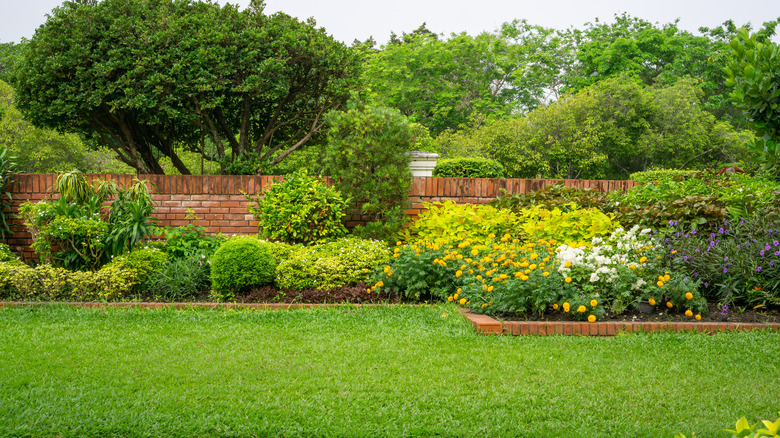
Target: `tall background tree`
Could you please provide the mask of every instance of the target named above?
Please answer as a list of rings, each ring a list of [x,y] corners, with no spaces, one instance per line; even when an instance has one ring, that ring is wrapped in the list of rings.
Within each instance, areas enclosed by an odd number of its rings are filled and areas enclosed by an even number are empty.
[[[346,46],[334,40],[312,22],[303,23],[284,14],[264,15],[262,1],[253,0],[249,8],[240,12],[235,6],[185,0],[80,0],[65,2],[34,35],[14,81],[17,92],[17,107],[34,124],[84,134],[113,149],[121,160],[141,173],[164,173],[158,158],[165,156],[182,175],[191,172],[177,154],[177,148],[190,148],[214,160],[254,153],[273,166],[310,140],[323,127],[322,114],[343,104],[358,77],[358,59]],[[202,136],[209,136],[215,147],[213,155],[202,149]]]

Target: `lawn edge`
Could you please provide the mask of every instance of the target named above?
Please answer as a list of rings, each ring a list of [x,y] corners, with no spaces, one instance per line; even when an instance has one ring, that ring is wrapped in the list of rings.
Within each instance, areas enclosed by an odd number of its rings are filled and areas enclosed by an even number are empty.
[[[465,308],[460,311],[472,325],[478,333],[488,335],[561,335],[612,336],[622,333],[648,333],[668,331],[675,332],[687,332],[713,334],[729,331],[771,330],[780,332],[780,323],[749,323],[727,322],[598,322],[593,323],[576,321],[501,321],[486,315],[472,313]]]

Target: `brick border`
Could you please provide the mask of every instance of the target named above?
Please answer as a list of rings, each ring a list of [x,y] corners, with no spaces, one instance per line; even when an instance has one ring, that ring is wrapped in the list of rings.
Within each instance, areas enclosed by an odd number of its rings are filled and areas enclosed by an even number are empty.
[[[574,321],[507,321],[501,322],[489,316],[471,313],[467,310],[461,311],[479,334],[536,335],[577,335],[600,336],[612,336],[623,333],[641,332],[645,333],[666,331],[703,333],[712,334],[728,331],[772,330],[780,331],[780,323],[771,323],[763,324],[759,323],[673,322],[597,322],[593,323]]]

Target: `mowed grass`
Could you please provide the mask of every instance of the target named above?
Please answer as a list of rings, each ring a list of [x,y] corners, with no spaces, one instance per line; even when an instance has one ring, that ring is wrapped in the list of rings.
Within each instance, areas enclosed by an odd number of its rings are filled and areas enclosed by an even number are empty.
[[[0,436],[56,437],[261,436],[399,436],[670,437],[695,430],[699,437],[726,436],[723,431],[743,415],[752,421],[777,418],[780,403],[780,334],[769,332],[726,333],[714,335],[677,334],[623,335],[612,338],[580,337],[513,337],[477,335],[453,306],[345,307],[289,311],[81,309],[49,304],[41,307],[0,309]]]

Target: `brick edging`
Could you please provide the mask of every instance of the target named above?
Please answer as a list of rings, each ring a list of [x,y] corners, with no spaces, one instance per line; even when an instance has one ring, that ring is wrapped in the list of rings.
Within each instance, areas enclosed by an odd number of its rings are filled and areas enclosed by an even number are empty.
[[[461,312],[480,334],[540,335],[572,335],[613,336],[619,333],[673,331],[680,332],[684,331],[713,334],[726,331],[773,330],[780,331],[780,323],[765,323],[703,322],[599,322],[594,323],[574,321],[507,321],[501,322],[489,316],[471,313],[466,310]]]
[[[243,303],[185,302],[172,303],[154,302],[68,302],[48,301],[26,302],[12,302],[0,301],[0,308],[7,307],[24,307],[54,305],[89,308],[126,308],[149,309],[208,309],[212,308],[231,309],[268,310],[276,310],[310,308],[339,307],[376,306],[384,304],[366,303],[335,303],[331,304],[317,303]]]

